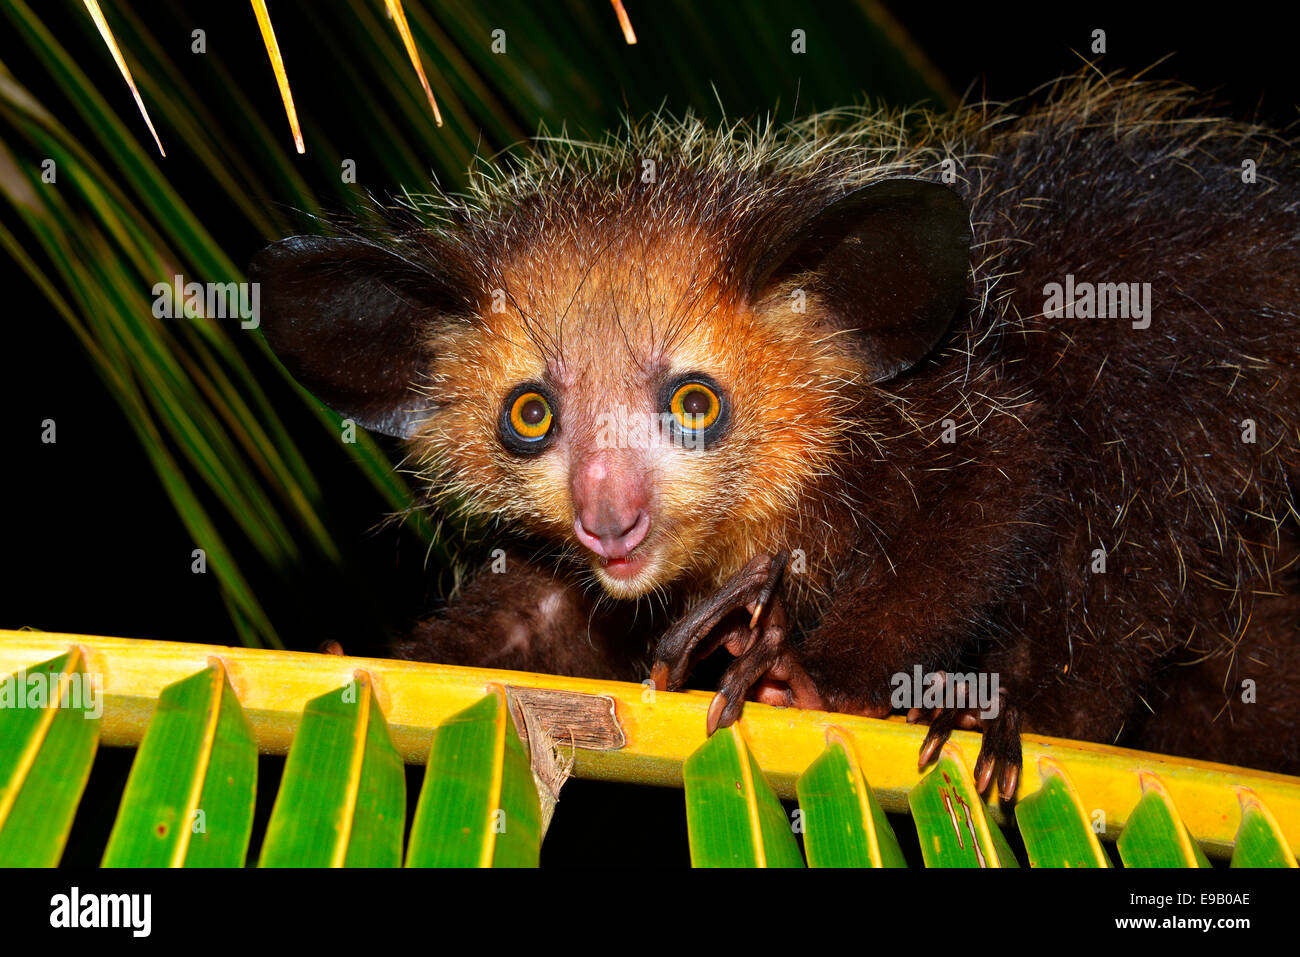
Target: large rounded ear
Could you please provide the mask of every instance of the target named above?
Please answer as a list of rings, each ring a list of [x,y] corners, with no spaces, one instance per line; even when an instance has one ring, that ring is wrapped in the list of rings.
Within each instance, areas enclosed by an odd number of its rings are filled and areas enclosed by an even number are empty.
[[[893,178],[859,188],[820,211],[775,242],[751,272],[751,301],[758,301],[780,285],[794,282],[817,301],[831,327],[851,334],[875,381],[891,378],[914,366],[937,345],[949,328],[967,293],[971,236],[968,209],[958,193],[940,184],[919,180]]]
[[[291,374],[321,401],[370,430],[407,438],[433,407],[430,398],[418,389],[429,360],[421,346],[435,319],[450,308],[455,296],[445,281],[368,241],[316,236],[294,236],[271,244],[256,255],[249,268],[250,280],[259,284],[260,324],[269,344]]]

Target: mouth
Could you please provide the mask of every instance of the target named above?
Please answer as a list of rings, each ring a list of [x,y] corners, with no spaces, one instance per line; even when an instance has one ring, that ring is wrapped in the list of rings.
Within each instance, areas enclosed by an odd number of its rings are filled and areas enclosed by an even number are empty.
[[[626,598],[639,596],[649,589],[652,584],[657,563],[654,559],[653,550],[644,547],[644,543],[621,558],[594,557],[593,567],[604,588],[616,597]]]
[[[602,558],[598,559],[601,568],[611,577],[622,580],[626,580],[635,576],[644,565],[645,561],[644,553],[638,549],[621,558]]]

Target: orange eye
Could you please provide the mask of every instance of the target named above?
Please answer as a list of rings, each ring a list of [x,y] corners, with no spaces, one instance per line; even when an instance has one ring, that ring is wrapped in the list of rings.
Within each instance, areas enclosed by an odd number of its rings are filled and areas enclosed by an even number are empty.
[[[701,431],[710,427],[718,420],[722,406],[718,396],[710,387],[698,382],[688,382],[677,388],[670,400],[669,407],[681,428],[691,431]]]
[[[509,423],[516,435],[526,441],[536,441],[545,437],[551,429],[553,416],[550,404],[544,396],[537,392],[528,391],[519,395],[512,403],[509,412]]]

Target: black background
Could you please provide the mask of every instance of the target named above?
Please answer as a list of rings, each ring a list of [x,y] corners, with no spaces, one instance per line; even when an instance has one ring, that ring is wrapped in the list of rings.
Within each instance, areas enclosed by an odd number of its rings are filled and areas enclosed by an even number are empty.
[[[0,627],[228,644],[236,640],[211,577],[190,574],[192,542],[173,511],[126,421],[65,326],[12,264],[5,260],[0,390],[5,410],[0,458]],[[1096,61],[1104,71],[1148,69],[1218,95],[1226,114],[1289,127],[1300,101],[1290,17],[1255,5],[1158,8],[1131,3],[1074,5],[896,4],[889,8],[958,94],[1015,99],[1057,76],[1082,68],[1094,28],[1106,29],[1108,52]],[[434,597],[420,546],[396,530],[375,530],[385,506],[351,471],[337,468],[317,475],[325,488],[327,517],[348,560],[343,572],[312,564],[280,575],[248,558],[246,572],[290,647],[313,650],[324,638],[340,638],[350,651],[370,651],[388,630],[428,610]],[[686,863],[680,796],[607,785],[579,785],[567,790],[546,848],[550,863]],[[616,52],[606,82],[612,111],[625,102],[635,112],[685,105],[645,82],[675,34],[669,6],[627,0],[642,43],[625,49],[612,24],[607,41]],[[247,4],[202,5],[212,56],[227,56],[232,71],[259,71],[265,81],[259,106],[273,129],[283,130],[283,116]],[[234,258],[245,263],[266,240],[226,215],[219,198],[179,149],[164,165],[172,182]],[[109,56],[70,24],[60,33],[124,118],[138,116]],[[288,390],[267,374],[268,387],[310,461],[327,461],[329,439]],[[807,62],[794,57],[772,66],[783,109],[834,106],[802,95],[798,73],[816,56],[819,38],[811,35]],[[127,753],[99,759],[86,803],[101,802],[111,813],[130,757]],[[300,70],[291,76],[300,109],[317,111],[334,96],[329,69]],[[73,833],[70,862],[94,864],[102,847],[104,821],[82,818]],[[42,79],[13,35],[0,36],[0,60],[39,97]],[[707,90],[719,62],[725,64],[727,3],[701,3],[700,15],[716,22],[722,55],[703,65],[697,88]],[[295,48],[292,3],[274,9],[287,62],[311,62],[317,52]],[[361,132],[330,129],[338,147],[365,168],[375,144]],[[727,112],[740,116],[772,108],[770,87],[753,95],[731,89]],[[765,3],[781,39],[799,22],[800,4]],[[279,764],[264,759],[260,801],[270,802]],[[40,443],[41,421],[50,417],[58,422],[58,444]],[[640,828],[619,827],[633,801],[643,801]],[[853,76],[847,72],[842,81],[846,103],[857,95]],[[79,4],[68,3],[67,17],[84,16]],[[188,46],[187,32],[162,39]],[[379,193],[399,184],[370,183]]]
[[[174,514],[133,433],[72,336],[25,279],[5,259],[3,369],[0,390],[8,414],[0,481],[0,626],[223,644],[235,641],[212,577],[190,574],[193,541]],[[1183,7],[1149,8],[1139,4],[1090,4],[1080,12],[1047,6],[897,4],[891,9],[957,93],[1011,100],[1063,73],[1081,69],[1095,27],[1107,30],[1108,52],[1095,60],[1101,69],[1151,70],[1217,95],[1227,113],[1284,127],[1294,122],[1299,97],[1291,33],[1258,7],[1208,20]],[[372,650],[389,630],[427,611],[435,597],[421,547],[393,529],[377,529],[385,505],[349,469],[317,475],[325,487],[327,517],[348,560],[341,583],[332,570],[312,565],[280,575],[241,553],[249,578],[289,646],[312,650],[327,638],[340,638],[351,652]],[[275,131],[284,128],[280,106],[247,8],[203,10],[212,56],[230,55],[232,71],[266,71],[264,96],[258,105]],[[247,225],[230,215],[180,149],[163,164],[173,184],[238,263],[249,259],[268,237],[249,235]],[[656,18],[667,6],[630,2],[629,9],[643,42],[627,49],[612,28],[608,39],[638,82],[663,54],[655,44],[673,42],[672,24]],[[261,377],[311,462],[338,464],[324,444],[332,440],[265,368]],[[70,26],[60,33],[123,116],[136,122],[135,109],[109,57]],[[626,100],[634,112],[683,106],[653,87],[619,85],[618,70],[610,70],[611,110]],[[301,110],[330,102],[329,70],[299,70],[292,78]],[[806,108],[832,106],[800,98],[800,57],[773,66],[782,102]],[[11,34],[0,46],[3,62],[40,97],[40,79]],[[285,3],[275,11],[287,62],[312,62],[316,51],[294,50],[293,5]],[[374,142],[330,128],[344,155],[356,156],[363,171]],[[797,4],[764,3],[781,38],[799,21]],[[700,4],[718,24],[719,43],[726,45],[726,4]],[[726,102],[731,115],[750,115],[773,106],[768,102]],[[40,423],[48,417],[58,422],[58,444],[40,443]],[[858,95],[851,75],[844,78],[845,102]],[[399,185],[379,182],[367,185],[381,194]],[[812,36],[808,60],[816,57],[818,37]],[[705,74],[698,86],[707,90],[712,77]],[[187,33],[171,38],[188,46]]]

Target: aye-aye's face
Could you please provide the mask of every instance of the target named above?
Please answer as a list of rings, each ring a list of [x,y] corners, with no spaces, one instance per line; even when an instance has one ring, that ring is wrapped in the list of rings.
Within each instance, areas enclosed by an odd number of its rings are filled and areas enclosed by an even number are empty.
[[[809,483],[824,478],[845,446],[849,398],[861,384],[888,380],[917,364],[941,341],[968,292],[970,215],[960,196],[941,184],[904,178],[875,181],[805,209],[786,198],[772,216],[749,208],[753,183],[718,206],[727,184],[705,175],[702,187],[686,174],[678,191],[625,189],[566,202],[534,197],[482,230],[381,243],[355,238],[291,237],[263,249],[250,266],[250,276],[263,285],[261,320],[268,341],[292,374],[326,403],[369,428],[412,440],[423,474],[474,509],[571,548],[611,595],[632,598],[679,581],[709,588],[783,537],[782,524],[798,523]]]
[[[415,435],[416,448],[430,475],[464,496],[472,508],[496,514],[574,550],[610,595],[634,598],[685,576],[717,572],[719,549],[740,548],[756,527],[791,503],[802,483],[824,465],[818,438],[832,429],[836,399],[830,384],[845,371],[810,320],[778,300],[774,306],[752,307],[709,278],[717,267],[664,245],[604,253],[589,265],[552,247],[519,255],[502,271],[500,288],[486,292],[474,318],[435,333],[429,391],[438,407]]]

